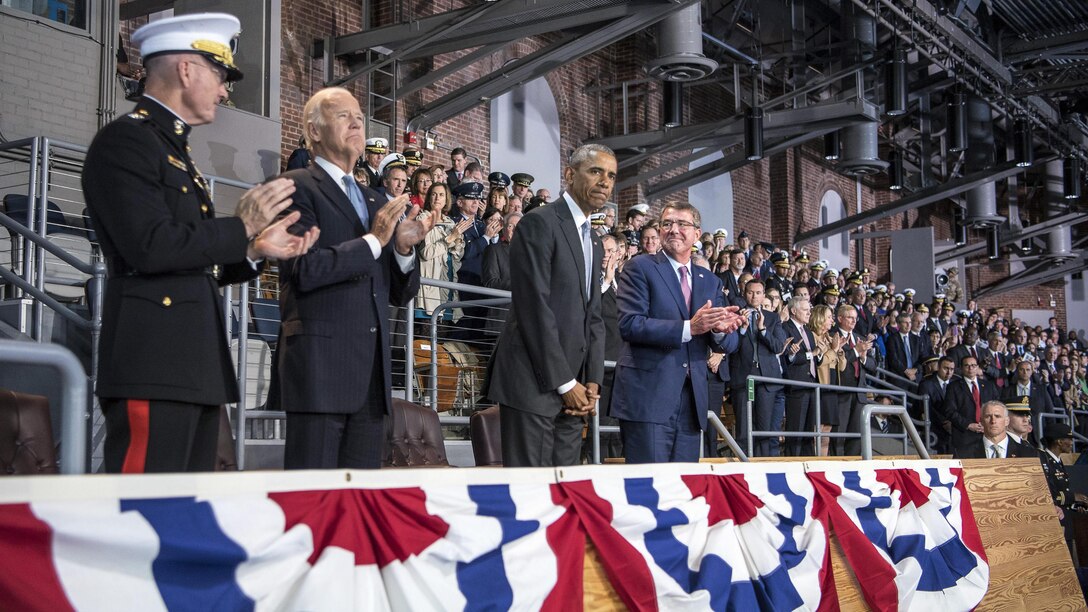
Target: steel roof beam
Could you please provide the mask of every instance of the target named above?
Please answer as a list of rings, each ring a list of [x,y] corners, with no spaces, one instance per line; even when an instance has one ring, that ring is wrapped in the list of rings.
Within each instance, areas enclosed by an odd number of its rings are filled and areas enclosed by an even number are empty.
[[[1004,179],[1025,170],[1017,166],[1014,160],[937,185],[919,190],[908,196],[823,226],[806,231],[799,231],[794,238],[794,245],[807,244],[845,231],[849,231],[875,221],[910,210],[959,194],[986,183]],[[1036,160],[1036,165],[1044,164],[1054,158],[1051,156]]]
[[[694,4],[697,0],[674,0],[644,6],[636,13],[597,28],[590,32],[579,36],[567,35],[547,47],[527,56],[517,59],[477,81],[470,86],[462,88],[420,108],[408,122],[407,129],[411,131],[436,125],[471,109],[481,103],[497,97],[519,85],[549,72],[556,68],[594,52],[634,32],[639,31],[659,21],[676,10]]]
[[[1081,257],[1076,257],[1058,266],[1053,266],[1049,261],[1044,261],[1016,275],[995,282],[981,288],[972,293],[972,298],[979,299],[996,295],[1017,289],[1022,287],[1033,286],[1053,281],[1088,268],[1088,263]],[[1084,240],[1077,244],[1082,244]]]
[[[1005,233],[1000,237],[999,246],[1005,246],[1047,233],[1064,225],[1075,226],[1088,220],[1088,213],[1073,212],[1047,219],[1042,222],[1029,226],[1018,231]],[[970,257],[981,255],[986,249],[985,241],[958,247],[944,251],[935,257],[935,262],[939,264],[964,257]]]
[[[1006,48],[1005,60],[1015,63],[1059,53],[1074,51],[1083,51],[1088,49],[1088,29],[1061,35],[1043,38],[1038,38],[1013,42]]]

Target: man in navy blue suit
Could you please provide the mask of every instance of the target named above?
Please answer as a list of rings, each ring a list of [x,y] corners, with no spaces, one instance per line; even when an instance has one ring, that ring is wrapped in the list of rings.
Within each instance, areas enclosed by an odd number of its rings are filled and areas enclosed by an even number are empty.
[[[686,203],[666,205],[661,214],[662,249],[658,254],[638,256],[627,263],[620,277],[618,296],[619,325],[624,344],[617,362],[611,415],[619,419],[627,463],[690,462],[698,460],[703,430],[706,426],[708,406],[707,359],[710,347],[716,345],[727,353],[735,351],[738,343],[736,329],[742,322],[737,307],[725,306],[721,281],[707,269],[691,263],[692,247],[700,236],[700,216],[697,209]]]

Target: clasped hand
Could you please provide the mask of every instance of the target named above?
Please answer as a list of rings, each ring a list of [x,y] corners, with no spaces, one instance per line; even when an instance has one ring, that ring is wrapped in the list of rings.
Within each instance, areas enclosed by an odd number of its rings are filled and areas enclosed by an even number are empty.
[[[705,304],[699,308],[690,320],[690,332],[693,337],[707,332],[726,333],[734,331],[744,323],[745,319],[740,313],[737,306],[717,307],[713,306],[711,301],[707,300]]]
[[[413,247],[423,240],[426,235],[438,220],[438,214],[423,214],[419,206],[413,206],[404,214],[410,197],[406,194],[402,194],[387,203],[375,214],[371,228],[371,234],[377,238],[383,247],[395,236],[394,246],[397,252],[404,256],[410,254]]]
[[[596,409],[596,404],[599,399],[599,387],[597,383],[590,382],[585,385],[577,381],[573,388],[562,394],[563,410],[564,413],[571,416],[590,416],[594,414]]]

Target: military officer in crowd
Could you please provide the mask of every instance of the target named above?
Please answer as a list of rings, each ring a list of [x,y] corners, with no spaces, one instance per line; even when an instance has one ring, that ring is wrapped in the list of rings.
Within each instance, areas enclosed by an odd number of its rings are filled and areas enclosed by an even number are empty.
[[[227,98],[227,85],[243,77],[233,61],[233,43],[240,30],[239,20],[228,14],[195,14],[155,21],[138,29],[131,38],[141,51],[147,73],[145,91],[134,111],[106,125],[94,139],[86,157],[82,184],[90,215],[108,266],[97,388],[106,423],[105,469],[115,473],[206,471],[214,469],[222,405],[240,399],[226,335],[219,286],[256,278],[264,257],[287,258],[306,252],[317,237],[317,228],[295,237],[286,230],[300,218],[296,212],[275,220],[290,204],[294,186],[289,180],[273,180],[244,193],[233,216],[216,218],[207,184],[189,156],[188,136],[192,127],[213,122],[218,105]]]
[[[369,188],[376,190],[383,187],[382,176],[379,166],[388,153],[388,142],[385,138],[376,137],[365,140],[364,160],[363,169],[366,174]]]
[[[510,178],[513,184],[512,195],[526,204],[533,195],[531,188],[535,179],[532,175],[525,173],[515,173]]]

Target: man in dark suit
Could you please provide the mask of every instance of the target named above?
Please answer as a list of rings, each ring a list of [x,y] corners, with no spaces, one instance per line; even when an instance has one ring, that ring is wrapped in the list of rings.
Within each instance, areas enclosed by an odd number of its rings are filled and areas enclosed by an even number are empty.
[[[815,338],[807,326],[809,322],[812,307],[807,297],[795,296],[789,302],[790,321],[782,325],[791,341],[783,357],[786,364],[786,377],[792,380],[811,383],[817,383],[816,370],[820,363],[816,350]],[[816,430],[814,389],[801,387],[789,386],[786,393],[785,431],[810,433]],[[810,439],[791,437],[786,439],[787,456],[818,456],[818,450]]]
[[[994,385],[981,376],[977,358],[967,355],[960,363],[963,376],[950,383],[946,393],[944,408],[946,418],[950,420],[952,427],[951,443],[954,450],[977,442],[983,433],[983,428],[981,423],[982,407],[986,402],[997,400],[998,396]]]
[[[776,378],[781,378],[783,373],[779,356],[785,347],[786,334],[782,327],[777,313],[763,309],[764,298],[764,285],[756,279],[746,283],[744,318],[739,331],[741,335],[737,354],[730,360],[732,393],[737,421],[737,437],[743,447],[748,434],[748,408],[747,377],[753,375]],[[752,415],[753,431],[780,431],[783,414],[775,414],[775,402],[777,394],[782,390],[782,384],[759,382],[754,387],[755,394]],[[754,438],[753,451],[754,456],[778,456],[778,439],[768,436]]]
[[[887,370],[899,376],[915,382],[919,382],[918,366],[923,356],[920,338],[910,333],[911,325],[911,315],[906,313],[900,313],[897,318],[897,329],[888,335],[885,342],[887,352],[886,359]]]
[[[456,147],[451,152],[451,169],[447,171],[447,183],[451,191],[455,189],[462,182],[467,162],[467,155],[466,150],[460,147]]]
[[[91,219],[101,245],[109,275],[104,302],[97,388],[106,422],[105,470],[116,473],[211,471],[215,464],[221,405],[238,401],[239,395],[225,331],[220,286],[255,278],[264,257],[289,257],[305,251],[316,237],[316,231],[295,238],[286,229],[299,218],[295,213],[269,225],[288,205],[295,185],[285,180],[270,181],[243,194],[233,217],[216,217],[207,184],[189,157],[187,141],[192,126],[212,123],[219,102],[227,97],[227,84],[243,77],[233,62],[230,44],[239,31],[239,21],[230,15],[188,16],[155,21],[134,32],[133,42],[141,47],[147,71],[145,97],[140,98],[134,111],[110,123],[97,134],[86,156],[82,184]],[[198,52],[191,46],[197,39],[208,43]]]
[[[728,353],[736,349],[737,333],[732,333],[740,322],[736,307],[725,307],[721,281],[707,269],[691,263],[692,247],[699,238],[701,221],[698,210],[688,203],[666,205],[662,211],[659,225],[664,237],[661,253],[637,257],[626,263],[620,277],[618,299],[621,333],[624,343],[617,365],[612,414],[620,420],[627,463],[689,462],[698,461],[703,431],[706,427],[708,406],[708,369],[706,363],[710,347],[716,345]]]
[[[1030,361],[1021,361],[1016,364],[1015,377],[1005,389],[1004,401],[1008,402],[1025,397],[1029,398],[1029,403],[1031,411],[1031,420],[1035,431],[1039,431],[1041,427],[1042,414],[1050,414],[1055,412],[1055,407],[1045,385],[1037,381],[1034,375],[1034,364]],[[1033,434],[1030,440],[1034,443],[1038,442],[1037,437]]]
[[[603,255],[600,238],[591,229],[589,215],[601,209],[611,196],[617,170],[616,156],[604,146],[586,145],[576,149],[563,173],[567,189],[557,201],[529,212],[521,219],[510,250],[512,306],[506,325],[498,341],[488,369],[488,397],[500,404],[501,440],[504,466],[515,467],[576,465],[579,461],[584,417],[593,412],[603,377],[605,331],[601,313],[600,273]]]
[[[982,364],[979,358],[979,350],[976,345],[979,339],[977,327],[970,325],[964,329],[961,342],[949,349],[948,354],[954,360],[956,364],[961,364],[964,356],[970,356],[976,359],[976,363]],[[963,375],[962,369],[958,373]]]
[[[327,88],[316,93],[304,106],[304,132],[316,158],[310,167],[284,174],[298,185],[291,209],[301,213],[301,227],[319,224],[323,230],[315,247],[300,257],[280,261],[280,300],[282,315],[277,360],[282,405],[287,414],[285,469],[379,468],[383,455],[383,417],[391,411],[391,353],[389,331],[389,306],[403,306],[418,292],[419,276],[415,247],[429,228],[429,222],[420,221],[415,207],[405,217],[407,194],[387,202],[376,192],[357,183],[351,173],[353,161],[362,151],[365,139],[363,114],[354,96],[343,88]]]
[[[941,357],[938,362],[937,371],[923,378],[919,385],[918,394],[929,397],[929,415],[931,422],[931,431],[935,434],[936,440],[935,452],[943,454],[951,453],[951,419],[946,416],[945,404],[947,388],[954,375],[955,366],[950,357]],[[924,416],[922,402],[915,403],[916,408],[913,416],[920,419]]]
[[[860,276],[853,275],[845,288],[845,294],[843,302],[848,303],[854,308],[858,315],[858,323],[855,329],[855,333],[860,337],[864,337],[876,332],[878,325],[872,318],[865,307],[865,303],[867,296],[864,289],[860,285]],[[905,334],[909,329],[909,320],[908,327],[901,329]]]
[[[727,305],[740,305],[744,304],[743,290],[740,283],[741,277],[745,274],[744,269],[747,259],[746,252],[738,248],[729,251],[729,266],[727,270],[718,274],[723,283]]]
[[[872,337],[860,337],[854,331],[858,313],[851,304],[840,304],[836,310],[836,327],[832,329],[831,334],[840,334],[843,338],[843,349],[847,367],[839,373],[832,368],[832,384],[850,387],[857,387],[861,385],[863,372],[875,372],[875,361],[869,354],[873,346]],[[855,392],[837,392],[835,401],[838,417],[834,432],[861,433],[861,400]],[[833,439],[831,446],[835,454],[848,456],[861,455],[861,438]]]
[[[1007,434],[1008,414],[1007,407],[1001,402],[996,400],[986,401],[982,408],[981,420],[982,434],[975,438],[954,449],[953,456],[958,459],[996,459],[1034,457],[1038,454],[1029,447],[1018,442]]]

